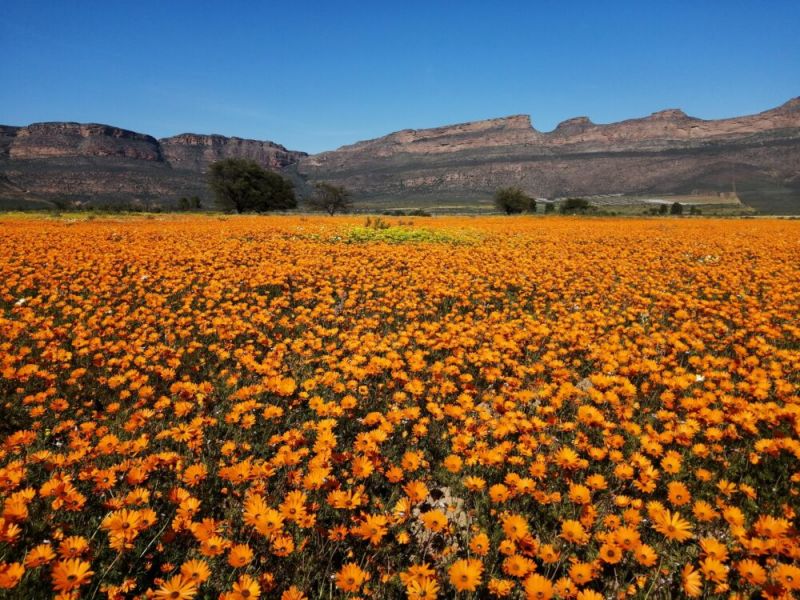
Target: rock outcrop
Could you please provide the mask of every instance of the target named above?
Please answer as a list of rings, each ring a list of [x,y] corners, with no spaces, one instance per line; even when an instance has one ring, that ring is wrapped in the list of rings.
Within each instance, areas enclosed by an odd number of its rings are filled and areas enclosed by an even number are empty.
[[[646,117],[604,125],[593,123],[587,116],[562,121],[552,132],[538,132],[525,115],[422,130],[406,130],[306,158],[289,168],[296,171],[299,179],[312,182],[322,180],[348,187],[360,198],[385,207],[433,203],[440,206],[489,203],[494,189],[515,184],[536,197],[559,197],[576,195],[726,192],[735,187],[741,197],[763,211],[800,212],[800,97],[781,106],[755,115],[719,120],[696,119],[677,109],[662,110]]]
[[[298,161],[305,153],[291,151],[273,142],[230,138],[218,135],[183,134],[159,140],[151,136],[107,125],[54,122],[33,124],[25,127],[0,126],[0,208],[24,208],[72,204],[161,206],[167,208],[175,206],[182,196],[198,196],[211,206],[211,199],[205,179],[205,173],[210,163],[228,157],[249,158],[270,169],[279,170]]]
[[[212,206],[204,175],[210,163],[228,157],[250,158],[293,179],[302,196],[310,194],[314,183],[323,181],[345,186],[352,192],[357,206],[372,209],[420,206],[469,210],[489,207],[496,188],[517,185],[535,197],[707,193],[737,192],[742,201],[765,212],[800,213],[800,97],[756,115],[716,120],[696,119],[677,109],[662,110],[647,117],[608,124],[594,124],[587,116],[568,119],[549,132],[537,131],[526,114],[429,129],[401,131],[312,156],[270,142],[215,135],[183,134],[158,140],[150,136],[107,125],[68,123],[39,123],[24,127],[0,126],[0,208],[40,206],[76,202],[99,205],[126,204],[174,206],[180,197],[197,195]]]
[[[307,154],[288,150],[284,147],[273,142],[237,138],[218,135],[201,135],[187,133],[159,140],[164,157],[174,168],[182,168],[203,171],[213,162],[227,158],[246,158],[273,169],[280,169],[296,162]]]

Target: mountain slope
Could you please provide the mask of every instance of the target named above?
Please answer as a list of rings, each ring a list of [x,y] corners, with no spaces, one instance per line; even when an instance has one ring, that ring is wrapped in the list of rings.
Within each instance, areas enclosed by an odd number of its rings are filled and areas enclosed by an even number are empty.
[[[33,124],[26,127],[0,127],[0,183],[0,208],[33,208],[71,203],[99,205],[129,205],[175,207],[180,197],[196,195],[202,198],[206,207],[212,204],[205,178],[205,173],[210,163],[228,157],[243,157],[255,160],[267,168],[279,170],[307,154],[288,150],[276,143],[212,135],[184,134],[159,140],[147,135],[105,125],[54,122]]]
[[[316,182],[324,181],[345,186],[353,193],[357,208],[371,209],[423,206],[436,209],[475,210],[490,208],[495,189],[515,184],[536,197],[614,195],[717,194],[735,191],[744,202],[763,212],[800,213],[800,97],[756,115],[717,120],[696,119],[674,108],[643,117],[610,124],[596,124],[585,117],[569,118],[549,133],[535,130],[528,116],[521,115],[421,130],[405,130],[312,156],[270,142],[212,135],[184,134],[161,139],[107,125],[68,123],[38,123],[24,127],[0,126],[0,208],[33,208],[71,203],[101,205],[176,206],[180,197],[197,195],[212,206],[204,175],[210,163],[228,157],[250,158],[293,179],[301,196],[309,196]]]
[[[647,117],[599,126],[583,116],[566,121],[547,134],[533,128],[528,116],[515,116],[423,130],[405,130],[303,159],[290,168],[306,181],[324,180],[350,188],[358,198],[389,207],[433,203],[438,205],[488,203],[495,189],[516,184],[534,196],[551,198],[575,195],[628,194],[656,194],[731,191],[734,186],[741,197],[758,209],[800,212],[800,97],[777,108],[756,115],[720,120],[704,120],[690,117],[676,109],[661,111]]]

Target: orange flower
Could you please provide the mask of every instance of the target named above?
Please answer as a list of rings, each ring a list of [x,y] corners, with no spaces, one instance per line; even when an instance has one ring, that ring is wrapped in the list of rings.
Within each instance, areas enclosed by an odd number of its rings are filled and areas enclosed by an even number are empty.
[[[670,513],[667,509],[656,513],[653,518],[654,521],[653,526],[657,531],[671,540],[682,542],[686,541],[692,537],[692,528],[690,523],[682,518],[678,513]]]
[[[779,582],[785,589],[791,592],[800,590],[800,567],[793,565],[781,563],[774,567],[771,573],[772,578]]]
[[[680,482],[673,481],[668,484],[668,497],[671,504],[675,506],[682,506],[690,502],[691,496],[686,486]]]
[[[69,592],[76,589],[85,584],[90,580],[94,572],[90,570],[90,563],[77,559],[67,559],[57,562],[54,566],[52,572],[53,588],[60,592]]]
[[[354,533],[364,539],[369,540],[371,544],[378,545],[388,531],[387,526],[388,520],[386,516],[382,515],[367,515],[364,521],[358,527],[354,528]]]
[[[428,488],[422,481],[411,481],[403,486],[403,490],[413,504],[421,503],[428,495]]]
[[[578,585],[584,585],[590,582],[594,579],[594,570],[592,564],[587,563],[575,562],[569,569],[569,578]]]
[[[174,576],[160,587],[155,593],[155,597],[159,600],[191,600],[197,594],[197,588],[195,582],[185,579],[183,575],[179,574]]]
[[[599,550],[599,558],[604,562],[608,564],[616,564],[620,562],[622,558],[622,552],[620,548],[613,544],[608,544],[606,543],[601,546]]]
[[[346,592],[357,592],[363,584],[369,577],[368,573],[364,571],[355,563],[345,563],[335,577],[337,589],[338,588]]]
[[[481,577],[483,570],[483,564],[480,560],[474,559],[459,559],[452,564],[448,570],[450,583],[458,592],[467,591],[471,592],[475,591],[481,582]]]
[[[650,546],[645,544],[640,544],[634,551],[634,555],[637,562],[642,565],[649,567],[655,565],[658,559],[658,556],[654,549]]]
[[[690,597],[697,597],[701,595],[703,587],[702,580],[700,573],[693,568],[691,564],[686,564],[681,572],[682,588],[685,594]]]
[[[755,561],[750,559],[746,559],[738,562],[736,568],[741,577],[751,585],[762,585],[767,579],[767,575],[765,569]]]
[[[58,553],[61,558],[73,558],[81,556],[89,550],[88,540],[81,536],[71,536],[60,541]]]
[[[528,523],[521,515],[508,515],[502,519],[502,528],[507,538],[515,542],[525,537],[528,533]]]
[[[470,550],[478,556],[484,556],[488,553],[490,542],[488,537],[485,533],[481,532],[471,538],[469,545]]]
[[[217,535],[213,535],[203,541],[200,547],[200,551],[204,556],[213,557],[222,554],[229,543],[224,539]]]
[[[228,562],[232,567],[239,568],[244,567],[252,561],[253,557],[253,550],[246,544],[239,544],[232,547],[230,550],[228,558]]]
[[[545,577],[538,574],[532,574],[527,577],[524,582],[524,589],[526,600],[548,600],[554,596],[554,588],[552,582]]]
[[[536,569],[536,564],[531,560],[518,554],[514,554],[505,558],[502,565],[503,571],[505,574],[512,577],[521,578]]]
[[[242,574],[233,586],[233,590],[228,596],[229,600],[254,600],[258,599],[261,593],[261,587],[258,582],[251,576],[246,574]]]
[[[33,568],[41,566],[50,562],[56,558],[55,552],[53,550],[51,544],[40,544],[31,550],[26,557],[24,563],[27,568]]]
[[[195,560],[186,561],[182,566],[180,570],[185,580],[195,583],[198,586],[209,579],[211,572],[206,562],[202,560]]]
[[[562,523],[560,537],[571,543],[574,543],[580,545],[584,545],[589,542],[589,537],[581,523],[573,520],[567,520]]]
[[[6,563],[0,562],[0,589],[11,589],[17,586],[24,574],[25,568],[22,564],[17,562],[13,563]]]
[[[280,600],[308,600],[308,598],[300,589],[293,585],[284,591],[281,595]]]
[[[277,535],[271,538],[271,550],[274,555],[282,557],[288,556],[294,552],[295,547],[294,540],[289,535]]]
[[[446,528],[448,521],[446,515],[437,509],[434,509],[421,514],[420,517],[426,528],[434,532],[439,532]]]

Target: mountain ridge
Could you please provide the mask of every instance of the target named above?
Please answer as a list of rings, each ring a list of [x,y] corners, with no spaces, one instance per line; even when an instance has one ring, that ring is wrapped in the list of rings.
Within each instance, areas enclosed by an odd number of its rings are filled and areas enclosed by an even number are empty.
[[[38,203],[89,201],[94,204],[135,203],[174,205],[181,196],[195,195],[210,200],[203,176],[210,163],[228,157],[250,158],[293,179],[302,197],[309,194],[318,180],[341,184],[352,191],[357,202],[366,207],[437,202],[486,205],[495,188],[514,184],[537,196],[674,193],[697,189],[719,193],[737,185],[763,208],[780,195],[780,205],[800,213],[800,96],[756,114],[718,119],[699,119],[673,107],[643,116],[605,124],[594,123],[587,115],[566,119],[547,132],[536,130],[529,115],[520,114],[422,129],[405,129],[312,155],[288,149],[277,142],[211,134],[183,133],[158,139],[147,134],[99,123],[44,122],[21,126],[0,125],[0,197],[16,207],[27,196]]]

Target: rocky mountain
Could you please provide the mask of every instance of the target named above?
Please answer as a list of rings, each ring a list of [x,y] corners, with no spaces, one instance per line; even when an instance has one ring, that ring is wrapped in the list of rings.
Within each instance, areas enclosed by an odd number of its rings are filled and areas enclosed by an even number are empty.
[[[370,209],[424,207],[440,210],[478,210],[489,207],[496,188],[517,185],[535,197],[554,198],[572,196],[634,197],[677,194],[729,195],[733,190],[745,203],[763,212],[800,213],[800,97],[756,115],[717,120],[694,119],[676,108],[612,124],[596,124],[586,117],[569,118],[550,132],[537,131],[526,114],[422,130],[405,130],[311,156],[270,142],[211,135],[183,134],[158,140],[147,135],[105,125],[69,123],[39,123],[23,127],[0,126],[0,208],[51,206],[62,203],[127,204],[174,206],[180,197],[198,195],[211,207],[204,174],[211,162],[228,157],[250,158],[293,179],[302,197],[308,195],[319,180],[346,186],[353,194],[358,207]]]
[[[609,124],[596,124],[586,117],[571,118],[547,133],[534,129],[528,116],[521,115],[422,130],[405,130],[305,158],[289,168],[303,181],[323,180],[348,187],[359,198],[390,208],[424,204],[447,208],[489,203],[492,193],[499,187],[515,185],[538,197],[720,193],[735,191],[746,203],[766,212],[800,212],[800,97],[781,106],[755,115],[719,120],[694,119],[677,109],[663,110],[646,117]]]
[[[197,195],[203,199],[206,206],[212,205],[205,179],[205,172],[210,163],[228,157],[242,157],[254,160],[268,168],[278,170],[296,162],[307,154],[288,150],[272,142],[211,135],[183,134],[159,140],[151,136],[107,125],[54,122],[33,124],[26,127],[0,126],[0,208],[30,208],[76,204],[110,205],[114,204],[173,207],[181,197]]]

